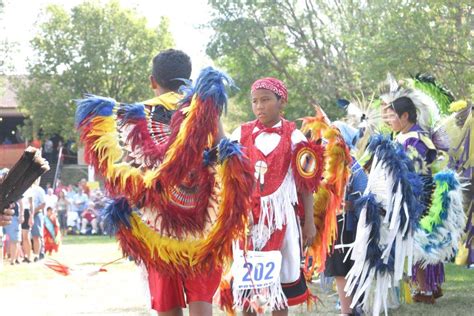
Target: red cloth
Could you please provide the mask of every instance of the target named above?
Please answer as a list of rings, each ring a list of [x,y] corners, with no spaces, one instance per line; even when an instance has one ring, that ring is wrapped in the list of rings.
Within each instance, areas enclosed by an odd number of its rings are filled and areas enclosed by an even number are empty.
[[[90,222],[97,217],[90,209],[87,209],[82,215],[82,217],[86,219],[89,223]]]
[[[261,78],[254,82],[251,88],[252,93],[253,92],[258,89],[264,89],[272,91],[274,93],[279,96],[284,100],[287,101],[288,99],[288,94],[287,89],[283,82],[275,78],[269,77],[265,77],[267,78]]]
[[[45,224],[44,227],[44,249],[45,253],[50,254],[54,251],[54,252],[58,252],[59,247],[59,243],[60,242],[56,243],[59,238],[57,237],[60,233],[60,229],[58,220],[55,215],[50,218],[50,220],[53,224],[54,228],[54,232],[56,236],[56,241],[53,237],[51,233],[47,228]]]
[[[281,118],[282,126],[277,128],[266,128],[266,132],[273,132],[274,129],[281,137],[279,143],[275,149],[266,156],[255,146],[255,134],[259,134],[261,130],[265,129],[258,120],[246,123],[241,126],[241,137],[240,142],[244,147],[247,155],[254,167],[257,161],[265,161],[268,167],[267,171],[264,176],[264,184],[262,188],[257,179],[252,196],[252,212],[254,223],[259,221],[261,209],[260,200],[261,196],[266,196],[272,194],[281,186],[290,166],[292,156],[291,145],[291,136],[296,127],[295,124]],[[275,230],[263,250],[266,251],[280,249],[282,244],[286,229],[285,225],[282,230]],[[249,249],[253,249],[253,246],[249,240],[250,244],[248,245]],[[254,132],[255,127],[260,128],[260,131]]]
[[[205,302],[212,303],[212,299],[219,285],[221,278],[221,270],[214,271],[209,274],[190,277],[174,276],[160,273],[151,267],[148,271],[148,278],[151,300],[151,308],[159,312],[165,312],[177,308],[186,308],[186,303],[201,301]]]

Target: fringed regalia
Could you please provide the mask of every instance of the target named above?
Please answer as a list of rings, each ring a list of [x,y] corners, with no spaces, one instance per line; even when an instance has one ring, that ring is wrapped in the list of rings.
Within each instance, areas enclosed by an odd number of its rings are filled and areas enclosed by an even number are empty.
[[[128,104],[119,103],[113,99],[93,96],[77,101],[76,121],[85,150],[86,161],[94,166],[103,176],[108,193],[115,199],[103,212],[104,220],[108,231],[116,236],[125,255],[131,256],[134,260],[162,273],[189,275],[196,273],[210,273],[232,257],[232,241],[243,235],[249,208],[253,179],[248,160],[242,152],[239,144],[223,139],[216,147],[212,147],[216,140],[219,116],[225,109],[227,102],[225,83],[232,84],[231,78],[209,67],[202,71],[194,86],[188,89],[176,109],[176,101],[181,97],[172,93],[142,103]]]
[[[413,254],[413,232],[423,206],[417,197],[421,195],[422,182],[415,172],[413,164],[404,151],[401,145],[381,136],[373,137],[367,151],[372,155],[367,187],[364,196],[355,202],[359,215],[356,237],[351,255],[354,264],[347,276],[347,282],[345,291],[353,294],[353,308],[361,298],[363,307],[366,312],[372,310],[373,315],[378,315],[383,307],[386,311],[389,289],[397,286],[403,275],[406,258],[410,267]]]
[[[239,246],[244,252],[253,250],[262,252],[279,250],[283,256],[282,271],[277,281],[264,288],[254,288],[243,290],[233,286],[229,277],[221,282],[217,303],[229,313],[242,309],[262,312],[267,308],[274,310],[281,309],[306,302],[310,310],[314,298],[306,284],[306,280],[300,268],[300,262],[302,253],[299,228],[301,220],[304,216],[304,209],[301,200],[300,192],[313,193],[318,190],[324,168],[324,158],[323,147],[315,141],[307,141],[303,134],[297,130],[294,123],[281,119],[280,123],[271,128],[266,128],[256,120],[242,125],[233,136],[241,142],[249,156],[251,163],[255,168],[255,185],[252,197],[253,204],[250,223],[248,231],[248,236]],[[262,133],[265,138],[258,138]]]
[[[361,305],[365,311],[377,315],[384,309],[386,315],[390,302],[391,288],[397,287],[405,272],[416,282],[416,275],[422,267],[426,277],[423,287],[426,291],[437,289],[444,280],[444,274],[442,262],[449,259],[455,254],[465,222],[465,216],[462,209],[462,198],[459,178],[453,171],[443,170],[431,177],[429,164],[437,157],[428,158],[430,151],[436,153],[436,149],[446,144],[445,134],[439,129],[431,134],[423,132],[434,127],[439,117],[435,100],[417,90],[409,89],[401,90],[395,82],[388,86],[393,89],[380,97],[388,104],[399,97],[409,97],[413,102],[417,110],[420,127],[415,125],[410,132],[398,135],[395,141],[380,135],[372,137],[366,155],[367,165],[370,169],[368,185],[364,196],[355,203],[360,212],[356,238],[351,256],[354,265],[347,277],[346,291],[353,295],[353,307],[362,299]],[[418,151],[418,142],[422,143],[426,149],[422,157]],[[418,76],[414,79],[418,88],[423,77]],[[437,146],[430,140],[436,138]],[[425,90],[430,92],[432,87]]]

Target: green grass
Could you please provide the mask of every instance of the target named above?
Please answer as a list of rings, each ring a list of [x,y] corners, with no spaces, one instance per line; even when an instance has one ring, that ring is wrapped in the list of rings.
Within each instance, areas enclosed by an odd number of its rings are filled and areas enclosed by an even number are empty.
[[[113,237],[108,236],[92,235],[91,236],[87,235],[88,236],[82,235],[68,235],[63,237],[62,243],[65,245],[80,244],[96,244],[111,243],[115,243],[116,239]]]
[[[445,264],[445,270],[446,280],[443,287],[444,296],[438,299],[435,305],[420,304],[420,303],[406,305],[402,305],[398,310],[394,311],[392,315],[428,315],[432,316],[445,315],[455,316],[456,315],[474,315],[474,270],[467,269],[463,266],[457,266],[453,264]]]

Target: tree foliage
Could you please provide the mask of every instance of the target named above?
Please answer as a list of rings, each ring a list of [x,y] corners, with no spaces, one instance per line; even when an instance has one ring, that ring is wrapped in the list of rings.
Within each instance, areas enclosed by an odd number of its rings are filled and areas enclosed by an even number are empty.
[[[11,69],[11,58],[12,52],[14,48],[14,43],[13,43],[9,41],[5,38],[1,38],[0,41],[0,75],[4,75],[6,71]],[[2,20],[2,16],[4,12],[5,3],[1,0],[0,1],[0,23]],[[3,93],[2,88],[4,84],[4,78],[0,78],[0,93]],[[4,30],[0,29],[0,33]]]
[[[357,1],[325,0],[209,0],[214,12],[210,26],[216,31],[207,48],[207,54],[232,75],[242,89],[233,101],[230,120],[234,122],[251,119],[249,96],[250,85],[255,79],[265,76],[275,76],[285,81],[289,88],[290,100],[286,113],[292,119],[312,114],[312,104],[321,104],[333,119],[340,114],[334,100],[363,92],[371,94],[389,71],[401,78],[420,71],[433,73],[459,96],[469,96],[473,77],[472,70],[473,62],[471,36],[473,22],[471,1],[443,1],[389,0]]]
[[[75,133],[73,128],[75,106],[72,100],[80,97],[85,93],[89,93],[108,96],[124,102],[132,102],[149,97],[151,93],[148,79],[151,69],[151,60],[158,51],[173,46],[173,40],[168,28],[168,20],[162,19],[157,29],[147,28],[147,21],[133,10],[121,8],[118,2],[112,1],[104,5],[90,2],[85,2],[75,7],[69,12],[59,5],[49,5],[41,17],[38,32],[31,42],[34,52],[28,65],[29,75],[28,80],[19,83],[18,95],[21,107],[28,117],[23,133],[27,139],[41,131],[44,138],[57,133],[67,139],[74,138]]]

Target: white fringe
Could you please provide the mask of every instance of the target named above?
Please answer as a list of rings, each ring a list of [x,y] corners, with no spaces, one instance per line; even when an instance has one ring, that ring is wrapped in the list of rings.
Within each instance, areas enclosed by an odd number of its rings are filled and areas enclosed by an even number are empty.
[[[281,284],[279,276],[275,282],[269,287],[257,289],[240,290],[235,287],[233,289],[234,309],[240,311],[244,311],[244,305],[249,304],[252,299],[255,295],[259,295],[265,299],[270,310],[279,310],[287,308],[288,304],[286,296],[285,297]],[[246,311],[252,311],[250,305]]]
[[[370,241],[369,236],[372,229],[372,224],[366,225],[367,210],[365,206],[361,212],[354,244],[350,258],[354,261],[354,265],[346,276],[347,282],[344,290],[350,295],[352,294],[353,298],[351,307],[354,308],[359,299],[364,296],[362,306],[365,312],[377,315],[383,310],[386,316],[391,304],[388,303],[389,291],[393,291],[398,285],[403,276],[406,258],[409,264],[407,273],[411,274],[411,264],[413,260],[413,235],[408,224],[409,217],[406,203],[402,203],[402,185],[398,183],[397,192],[392,193],[395,183],[393,174],[389,174],[384,164],[375,155],[365,194],[370,193],[375,194],[376,201],[382,204],[387,213],[381,218],[380,237],[380,246],[383,251],[381,257],[384,263],[388,263],[391,251],[395,246],[394,269],[393,273],[386,272],[382,273],[375,271],[375,267],[369,268],[369,263],[366,259],[367,246]],[[404,214],[407,218],[407,223],[400,230],[402,206]]]
[[[258,224],[254,225],[252,229],[252,239],[255,251],[261,250],[266,244],[272,234],[276,230],[281,230],[294,211],[294,207],[298,202],[297,192],[295,182],[291,169],[290,167],[280,187],[273,193],[269,195],[261,197],[260,216]]]

